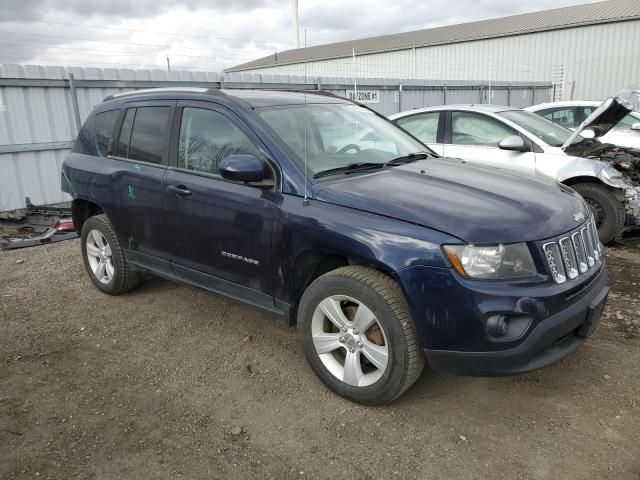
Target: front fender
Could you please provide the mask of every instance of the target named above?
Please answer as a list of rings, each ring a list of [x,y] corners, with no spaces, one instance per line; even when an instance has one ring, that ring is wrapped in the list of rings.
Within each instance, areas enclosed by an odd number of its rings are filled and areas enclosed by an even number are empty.
[[[461,239],[420,226],[399,220],[354,209],[314,200],[304,202],[302,198],[283,194],[281,209],[282,218],[276,223],[274,239],[274,265],[279,265],[274,282],[276,298],[287,299],[291,290],[290,282],[297,277],[294,270],[299,256],[314,252],[340,257],[371,265],[389,274],[411,266],[427,266],[446,269],[447,265],[439,246],[446,243],[459,243]]]

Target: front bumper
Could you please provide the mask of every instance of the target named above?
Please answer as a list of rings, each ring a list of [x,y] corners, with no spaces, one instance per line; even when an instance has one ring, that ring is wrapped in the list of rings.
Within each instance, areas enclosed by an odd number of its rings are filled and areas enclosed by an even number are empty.
[[[542,368],[558,361],[577,350],[593,332],[606,301],[609,290],[607,285],[608,277],[604,266],[585,289],[586,293],[562,311],[556,313],[537,323],[522,342],[515,347],[504,350],[479,352],[436,350],[425,349],[428,362],[433,370],[471,376],[499,376],[519,374]]]

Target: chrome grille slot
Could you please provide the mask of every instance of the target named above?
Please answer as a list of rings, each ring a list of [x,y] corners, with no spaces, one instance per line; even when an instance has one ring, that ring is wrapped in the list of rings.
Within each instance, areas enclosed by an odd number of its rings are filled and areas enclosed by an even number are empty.
[[[587,263],[587,259],[585,247],[580,232],[577,232],[572,235],[572,242],[577,258],[580,273],[585,273],[588,269]]]
[[[557,284],[561,284],[566,281],[566,277],[562,259],[560,253],[560,251],[557,242],[551,242],[544,245],[543,247],[552,276]]]
[[[597,233],[597,227],[594,220],[590,221],[588,227],[591,236],[592,242],[594,246],[594,254],[596,261],[602,256],[602,246]]]
[[[573,279],[577,277],[579,273],[578,268],[578,264],[572,242],[569,237],[565,237],[559,241],[560,249],[563,259],[566,273],[569,279]]]
[[[587,223],[572,233],[555,241],[548,242],[543,245],[543,249],[551,275],[555,282],[559,284],[565,283],[569,279],[574,279],[585,273],[595,265],[603,255],[603,248],[599,240],[594,220],[590,219]]]
[[[580,231],[583,238],[585,247],[587,254],[587,262],[589,269],[595,264],[594,253],[594,247],[593,242],[586,226]]]

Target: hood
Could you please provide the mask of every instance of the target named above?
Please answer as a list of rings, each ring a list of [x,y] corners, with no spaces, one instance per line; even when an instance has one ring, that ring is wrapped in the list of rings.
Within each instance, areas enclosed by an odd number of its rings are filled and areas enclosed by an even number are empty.
[[[606,100],[578,127],[562,146],[565,149],[570,146],[573,142],[583,131],[588,129],[594,132],[597,139],[607,134],[612,129],[626,116],[633,110],[640,110],[640,87],[620,91],[617,95]]]
[[[580,196],[571,189],[556,182],[479,166],[454,159],[431,159],[363,174],[342,176],[318,185],[320,189],[314,197],[318,200],[349,207],[417,224],[455,236],[469,243],[480,244],[511,243],[540,240],[561,234],[577,227],[590,213]]]

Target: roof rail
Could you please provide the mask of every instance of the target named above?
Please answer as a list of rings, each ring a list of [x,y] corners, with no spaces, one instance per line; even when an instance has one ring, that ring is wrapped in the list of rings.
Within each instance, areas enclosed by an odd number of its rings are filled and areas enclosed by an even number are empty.
[[[198,87],[161,87],[157,88],[151,88],[128,91],[109,95],[103,99],[103,102],[119,98],[136,95],[140,95],[166,92],[167,93],[177,92],[196,93],[214,93],[210,90],[219,90],[217,89]]]

